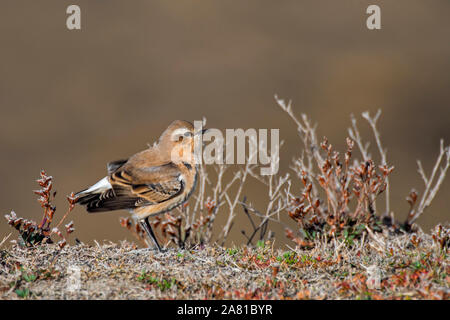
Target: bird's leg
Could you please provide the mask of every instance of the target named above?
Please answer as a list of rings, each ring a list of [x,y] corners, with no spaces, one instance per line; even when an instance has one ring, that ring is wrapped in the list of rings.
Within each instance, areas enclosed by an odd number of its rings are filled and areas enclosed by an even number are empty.
[[[140,223],[143,228],[146,232],[148,236],[152,239],[153,242],[160,252],[162,251],[162,250],[152,229],[147,216],[146,218],[140,221]]]

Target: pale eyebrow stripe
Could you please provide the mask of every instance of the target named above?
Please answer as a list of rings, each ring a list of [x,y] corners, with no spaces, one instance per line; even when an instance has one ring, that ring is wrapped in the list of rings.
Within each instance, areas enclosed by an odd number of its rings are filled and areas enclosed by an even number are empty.
[[[172,137],[180,135],[182,135],[190,130],[186,129],[187,128],[180,128],[173,131],[175,132],[172,133]]]

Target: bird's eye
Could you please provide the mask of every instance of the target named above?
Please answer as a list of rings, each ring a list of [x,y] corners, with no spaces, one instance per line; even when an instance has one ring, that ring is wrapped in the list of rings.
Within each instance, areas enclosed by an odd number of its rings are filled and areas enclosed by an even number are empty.
[[[183,135],[180,135],[178,139],[178,142],[182,142],[184,138]]]
[[[188,131],[184,133],[184,136],[187,137],[191,137],[192,135],[192,133]]]

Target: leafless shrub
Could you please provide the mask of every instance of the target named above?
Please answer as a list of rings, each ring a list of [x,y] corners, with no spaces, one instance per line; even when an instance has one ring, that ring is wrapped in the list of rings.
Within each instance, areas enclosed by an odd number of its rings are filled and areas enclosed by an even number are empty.
[[[449,225],[445,225],[443,226],[439,223],[434,229],[432,232],[432,238],[434,242],[438,245],[441,251],[448,250],[450,246],[450,229]]]
[[[301,231],[305,239],[313,239],[317,233],[326,233],[330,236],[337,235],[343,235],[347,237],[353,237],[362,233],[364,226],[369,225],[373,229],[379,229],[375,213],[375,202],[378,196],[386,190],[386,179],[393,169],[386,166],[376,166],[372,160],[357,162],[350,166],[353,144],[352,139],[347,139],[348,148],[342,163],[338,152],[334,151],[332,147],[325,138],[320,147],[325,151],[324,160],[317,173],[307,173],[306,169],[298,161],[295,168],[303,185],[303,192],[298,196],[291,199],[291,205],[288,211],[289,216],[299,224]],[[313,193],[313,185],[322,192]]]
[[[145,231],[140,227],[142,226],[138,223],[134,223],[133,219],[129,217],[125,218],[121,216],[120,221],[121,226],[129,230],[137,240],[141,241],[144,245],[147,245]]]
[[[315,234],[325,232],[330,236],[341,235],[350,240],[361,235],[363,230],[368,227],[372,230],[379,231],[382,224],[388,226],[395,231],[411,231],[413,224],[430,204],[440,187],[450,164],[450,147],[445,148],[442,140],[439,155],[430,178],[427,178],[419,160],[419,171],[425,183],[425,191],[416,209],[417,192],[413,190],[407,199],[411,206],[407,221],[402,224],[395,221],[393,212],[390,205],[390,192],[389,176],[394,168],[387,163],[387,150],[383,147],[380,134],[377,128],[377,122],[381,114],[380,109],[373,117],[367,112],[362,113],[362,117],[368,122],[373,132],[382,163],[377,166],[369,153],[369,144],[363,142],[357,126],[355,116],[351,116],[351,126],[348,130],[347,149],[343,161],[338,152],[334,151],[326,138],[319,144],[315,131],[316,127],[311,124],[307,116],[303,114],[300,121],[292,112],[291,101],[287,102],[275,96],[276,101],[283,111],[287,113],[297,125],[298,133],[305,147],[304,152],[301,157],[295,160],[293,168],[301,182],[304,189],[300,196],[290,197],[291,206],[288,211],[289,216],[298,223],[303,237],[299,238],[290,230],[286,230],[286,236],[300,245],[309,245],[304,240],[314,238]],[[379,196],[384,193],[385,211],[377,216],[377,209],[376,202]],[[355,142],[359,149],[362,159],[355,159],[350,163]],[[438,169],[442,163],[441,172],[435,182],[435,178]]]
[[[415,206],[418,196],[417,192],[413,189],[407,198],[407,200],[410,204],[411,208],[406,221],[404,222],[405,229],[409,230],[413,224],[431,203],[438,191],[443,181],[450,166],[450,146],[444,147],[444,142],[441,138],[440,145],[440,151],[430,177],[428,179],[420,160],[417,161],[418,165],[418,171],[425,183],[425,190],[416,209]],[[437,172],[441,165],[440,173],[436,180],[435,180]]]
[[[56,195],[56,191],[52,193],[51,191],[53,186],[52,176],[47,176],[44,170],[41,170],[40,177],[37,181],[41,189],[33,191],[39,196],[38,200],[43,210],[43,216],[39,224],[32,220],[25,219],[17,216],[13,210],[9,215],[5,215],[9,225],[18,230],[24,245],[28,246],[32,246],[45,243],[53,243],[50,235],[55,234],[59,236],[60,240],[57,244],[62,249],[67,243],[66,239],[62,232],[59,229],[60,226],[67,217],[69,213],[73,210],[75,203],[75,198],[73,193],[67,197],[69,208],[59,222],[56,227],[49,229],[56,211],[56,207],[51,204]],[[67,236],[75,230],[72,222],[70,222],[64,226]]]
[[[263,176],[258,175],[252,168],[248,169],[251,176],[255,178],[265,186],[267,190],[267,198],[268,202],[266,206],[265,210],[260,211],[256,209],[257,205],[246,204],[246,199],[244,196],[244,201],[240,202],[243,207],[244,211],[250,222],[253,229],[251,234],[247,235],[243,229],[241,232],[247,239],[247,245],[250,245],[259,231],[259,241],[270,240],[274,235],[272,231],[268,231],[268,225],[270,221],[281,223],[280,213],[287,209],[288,204],[286,200],[290,193],[291,183],[289,174],[282,176],[273,175]],[[252,218],[251,213],[258,218],[260,222],[257,225]]]

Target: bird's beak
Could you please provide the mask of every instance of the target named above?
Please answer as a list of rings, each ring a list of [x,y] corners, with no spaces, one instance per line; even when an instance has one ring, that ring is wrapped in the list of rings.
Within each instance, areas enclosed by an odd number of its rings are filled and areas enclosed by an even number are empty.
[[[202,135],[206,133],[204,132],[206,132],[210,129],[205,128],[207,129],[202,129],[202,130],[197,132],[196,135]]]

